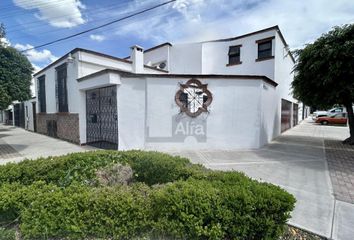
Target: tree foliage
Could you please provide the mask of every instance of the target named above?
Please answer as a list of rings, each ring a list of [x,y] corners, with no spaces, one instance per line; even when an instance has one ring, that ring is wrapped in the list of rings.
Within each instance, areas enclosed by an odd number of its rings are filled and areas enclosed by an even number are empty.
[[[354,120],[351,107],[354,101],[354,24],[335,27],[332,30],[318,38],[314,43],[306,45],[304,49],[296,51],[298,57],[295,67],[295,77],[292,86],[295,97],[302,101],[306,104],[312,106],[316,106],[325,108],[337,104],[341,104],[347,107],[352,139],[354,142]]]
[[[343,104],[346,102],[353,102],[354,98],[354,24],[341,27],[336,27],[328,33],[323,35],[312,44],[308,44],[304,49],[297,51],[298,57],[295,69],[296,74],[292,84],[295,96],[306,104],[327,107],[337,104]]]
[[[7,46],[0,45],[0,109],[6,108],[12,101],[16,100],[23,101],[29,99],[31,96],[30,85],[31,87],[31,77],[33,69],[31,64],[25,55],[21,53],[14,48]],[[0,34],[3,38],[5,35],[3,26],[1,24],[0,30]]]
[[[1,86],[0,87],[0,109],[6,109],[9,105],[10,102],[11,104],[11,97],[8,95],[6,90]]]
[[[0,23],[0,38],[5,38],[6,36],[5,27],[3,23]]]

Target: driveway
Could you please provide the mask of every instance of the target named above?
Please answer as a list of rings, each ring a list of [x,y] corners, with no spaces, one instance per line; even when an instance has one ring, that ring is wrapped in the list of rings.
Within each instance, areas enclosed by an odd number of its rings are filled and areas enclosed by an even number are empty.
[[[342,140],[349,136],[349,132],[348,127],[322,126],[313,124],[310,120],[306,120],[301,124],[292,129],[287,131],[268,145],[258,150],[240,151],[201,151],[197,152],[191,151],[179,153],[172,153],[190,158],[193,162],[202,164],[209,168],[219,170],[224,170],[228,171],[233,170],[240,171],[255,179],[272,183],[282,187],[295,196],[297,200],[296,207],[292,214],[290,224],[331,239],[350,240],[354,240],[354,205],[350,203],[335,199],[331,180],[326,159],[326,153],[324,144],[324,140],[330,139],[337,140]]]
[[[23,129],[15,127],[0,124],[0,164],[4,164],[8,162],[17,162],[22,160],[26,158],[31,159],[35,159],[39,157],[55,156],[62,155],[74,152],[80,152],[94,149],[91,147],[86,146],[84,147],[80,146],[64,141],[39,134],[27,131]]]

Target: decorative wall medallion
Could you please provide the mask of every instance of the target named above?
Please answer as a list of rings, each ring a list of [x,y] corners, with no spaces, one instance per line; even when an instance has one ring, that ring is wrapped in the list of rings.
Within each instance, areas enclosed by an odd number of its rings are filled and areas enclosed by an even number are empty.
[[[195,79],[191,79],[184,84],[180,84],[180,88],[175,95],[175,99],[176,103],[180,108],[181,112],[185,112],[188,116],[193,117],[197,117],[203,112],[208,112],[208,107],[212,101],[212,96],[211,92],[207,88],[207,84],[202,84],[199,80]]]

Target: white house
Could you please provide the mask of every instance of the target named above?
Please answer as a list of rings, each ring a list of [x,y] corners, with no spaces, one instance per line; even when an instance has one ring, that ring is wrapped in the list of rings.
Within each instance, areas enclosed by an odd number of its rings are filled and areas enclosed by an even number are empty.
[[[278,27],[274,27],[232,38],[188,44],[177,44],[165,43],[144,51],[142,47],[133,46],[131,57],[123,59],[84,49],[76,48],[34,75],[36,79],[37,103],[37,131],[45,134],[81,144],[89,144],[104,148],[123,149],[147,149],[162,150],[195,149],[226,149],[259,148],[287,129],[300,122],[302,106],[291,94],[290,86],[293,79],[294,60]]]
[[[0,110],[0,123],[11,125],[23,128],[27,130],[35,132],[36,130],[36,98],[34,97],[24,102],[15,101],[4,110]]]
[[[13,105],[9,105],[11,106],[7,106],[9,107],[3,110],[0,110],[0,123],[6,124],[8,125],[12,125],[14,124],[13,117],[14,113],[13,112]]]

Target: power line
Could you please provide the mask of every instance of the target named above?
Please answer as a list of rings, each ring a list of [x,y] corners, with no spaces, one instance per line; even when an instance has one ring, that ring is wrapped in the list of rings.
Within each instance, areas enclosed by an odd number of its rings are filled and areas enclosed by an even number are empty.
[[[94,34],[104,34],[108,31],[112,30],[113,31],[117,29],[117,26],[108,26],[110,27],[106,27],[106,28],[94,31]],[[86,35],[82,35],[74,38],[63,40],[63,42],[70,42],[87,37]],[[166,12],[166,13],[154,15],[148,18],[151,20],[154,18],[157,18],[162,16],[166,16],[170,15],[170,14]],[[173,27],[169,27],[165,28],[164,26],[164,30],[171,30],[175,28]],[[142,23],[147,20],[145,19],[141,19],[140,22],[142,22]],[[133,22],[127,23],[127,25],[128,25],[136,23],[132,21]],[[28,56],[27,53],[23,53],[27,56]],[[126,57],[126,54],[123,56],[121,57]],[[121,23],[117,23],[120,25],[121,25]],[[75,46],[71,47],[74,48],[75,48]],[[125,24],[126,26],[126,23],[124,23]],[[165,41],[167,41],[166,39]],[[83,42],[82,44],[84,44]],[[83,48],[85,48],[84,46]]]
[[[63,28],[61,29],[48,30],[42,29],[45,31],[36,31],[35,35],[44,38],[48,38],[54,34],[60,35],[69,34],[74,34],[77,30],[76,31],[69,29]],[[168,13],[163,12],[165,13],[153,13],[152,12],[153,16],[147,16],[147,18],[151,20],[153,18],[161,17],[165,17],[170,15],[173,13]],[[106,33],[107,31],[111,29],[115,29],[117,25],[115,24],[116,25],[112,25],[109,27],[105,27],[104,29],[96,30],[91,33],[100,33],[98,32]],[[113,18],[105,18],[101,19],[91,21],[85,23],[87,24],[94,23],[98,24],[109,21],[109,20]],[[18,36],[20,37],[16,37],[16,41],[23,40],[28,40],[28,36]],[[126,21],[125,20],[124,24],[127,25],[134,23],[135,19],[130,19]],[[125,16],[125,14],[120,14],[115,17],[120,17]],[[85,37],[85,35],[80,36],[74,38],[76,39],[81,37]],[[147,19],[145,18],[142,20],[144,21]]]
[[[101,25],[93,28],[88,29],[84,31],[61,38],[60,38],[44,44],[38,45],[34,47],[22,51],[20,52],[24,52],[35,49],[50,45],[65,40],[90,32],[108,26],[117,22],[125,20],[144,13],[155,9],[171,3],[174,2],[178,1],[176,0],[169,0],[171,1],[164,2],[160,4],[154,6],[137,12],[121,18],[115,20]]]
[[[94,34],[105,35],[108,33],[106,32],[112,33],[106,38],[109,39],[109,37],[114,35],[118,35],[117,31],[120,27],[128,26],[136,23],[136,19],[128,19],[130,20],[125,21],[123,26],[123,22],[120,22],[114,25],[107,26],[107,27],[96,30],[90,33]],[[171,15],[173,13],[168,13],[167,11],[163,13],[154,14],[151,16],[146,16],[146,18],[139,19],[138,22],[139,24],[143,25],[146,20],[147,19],[151,20],[151,21],[156,18],[167,17]],[[70,42],[79,39],[88,38],[87,34],[82,34],[84,35],[77,36],[74,38],[67,39],[62,41],[63,42]],[[171,27],[169,28],[164,28],[164,30],[171,29],[173,29]],[[24,53],[25,55],[28,53]],[[62,33],[57,33],[60,34]]]

